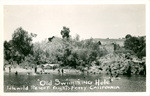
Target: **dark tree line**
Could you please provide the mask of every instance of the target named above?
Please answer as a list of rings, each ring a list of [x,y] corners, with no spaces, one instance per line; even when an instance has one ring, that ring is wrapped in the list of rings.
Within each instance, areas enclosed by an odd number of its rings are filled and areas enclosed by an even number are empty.
[[[147,56],[146,55],[146,39],[145,41],[146,37],[143,36],[139,37],[132,36],[128,34],[129,35],[126,35],[125,39],[126,37],[126,39],[124,43],[124,47],[127,49],[131,50],[140,58]]]

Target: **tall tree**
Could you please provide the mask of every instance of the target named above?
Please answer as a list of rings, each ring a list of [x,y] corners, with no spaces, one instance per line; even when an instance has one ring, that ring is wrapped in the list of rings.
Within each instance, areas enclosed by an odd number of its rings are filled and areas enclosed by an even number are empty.
[[[26,30],[22,29],[24,28],[18,27],[20,28],[17,28],[14,32],[12,36],[12,45],[17,54],[16,53],[17,57],[21,58],[18,60],[17,58],[17,61],[20,61],[20,59],[25,57],[26,56],[30,54],[33,54],[33,49],[32,38],[37,36],[36,35],[36,34],[31,33],[30,35]]]
[[[61,34],[63,39],[64,38],[68,39],[70,37],[69,32],[70,34],[70,29],[64,26],[63,29],[62,31],[61,29]]]

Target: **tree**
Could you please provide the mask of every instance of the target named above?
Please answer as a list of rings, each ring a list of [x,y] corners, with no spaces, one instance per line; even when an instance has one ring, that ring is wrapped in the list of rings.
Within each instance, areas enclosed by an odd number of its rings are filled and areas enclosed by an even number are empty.
[[[139,45],[141,46],[138,46],[139,50],[138,53],[137,53],[140,58],[144,57],[145,55],[146,57],[146,44],[145,37],[140,37],[139,40]]]
[[[131,38],[132,36],[129,34],[128,34],[124,37],[127,39]]]
[[[12,36],[12,44],[14,51],[15,49],[17,59],[16,57],[15,59],[19,64],[20,59],[25,59],[23,58],[30,54],[33,54],[33,49],[32,38],[37,36],[36,35],[36,34],[31,33],[30,35],[26,30],[25,30],[20,27],[18,28],[14,31],[14,32]]]
[[[8,61],[13,58],[14,52],[12,45],[12,43],[13,42],[9,41],[10,42],[4,41],[4,59]]]
[[[77,34],[76,33],[75,39],[76,41],[80,41],[80,36]]]
[[[128,35],[127,34],[126,39],[124,43],[124,47],[127,49],[131,50],[135,53],[136,53],[137,56],[141,58],[143,57],[146,52],[146,50],[144,50],[146,47],[145,37],[140,37],[130,36]],[[142,56],[142,54],[143,54],[143,55]]]
[[[68,39],[70,37],[69,32],[70,34],[70,29],[64,26],[63,29],[62,31],[61,29],[61,34],[63,39],[64,38]]]
[[[97,42],[99,43],[97,44],[102,45],[100,41]]]

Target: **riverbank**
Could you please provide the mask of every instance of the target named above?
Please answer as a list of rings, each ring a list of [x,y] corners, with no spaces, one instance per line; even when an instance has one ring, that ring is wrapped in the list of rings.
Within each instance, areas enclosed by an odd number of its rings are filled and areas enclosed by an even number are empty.
[[[69,69],[63,68],[63,72],[61,72],[62,68],[60,69],[61,68],[54,69],[56,70],[50,69],[46,69],[42,70],[42,68],[37,68],[37,70],[36,74],[82,74],[82,72],[78,70],[74,69]],[[33,68],[23,69],[25,68],[16,67],[15,69],[13,66],[9,72],[9,67],[6,67],[4,72],[8,73],[11,72],[12,73],[16,73],[16,71],[19,75],[19,73],[28,74],[35,74],[35,69]]]

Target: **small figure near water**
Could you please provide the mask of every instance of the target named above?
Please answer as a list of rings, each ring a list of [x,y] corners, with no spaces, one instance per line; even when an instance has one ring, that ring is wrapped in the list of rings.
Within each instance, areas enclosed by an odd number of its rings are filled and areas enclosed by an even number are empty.
[[[28,75],[30,75],[29,71],[27,74]]]
[[[40,74],[43,74],[43,71],[41,69]]]
[[[11,67],[9,67],[9,72],[11,72]]]
[[[42,65],[41,68],[42,68],[42,72],[45,73],[44,65]]]
[[[129,64],[126,75],[129,76],[131,76],[131,67],[130,62]]]
[[[15,75],[18,75],[18,72],[16,70]]]
[[[115,78],[119,77],[119,73],[117,72],[115,72]]]
[[[5,71],[5,67],[3,67],[4,72]]]
[[[119,76],[119,72],[115,72],[115,79],[117,80],[121,79]]]
[[[109,65],[108,70],[111,78],[112,77],[113,77],[111,68],[110,67]]]
[[[58,73],[60,74],[60,69],[58,69]]]
[[[35,66],[35,74],[37,71],[37,66]]]
[[[110,82],[114,81],[113,80],[113,78],[109,77],[108,80]]]
[[[63,75],[64,71],[63,68],[61,71],[62,75]]]
[[[62,75],[64,74],[64,69],[58,69],[58,73]]]

